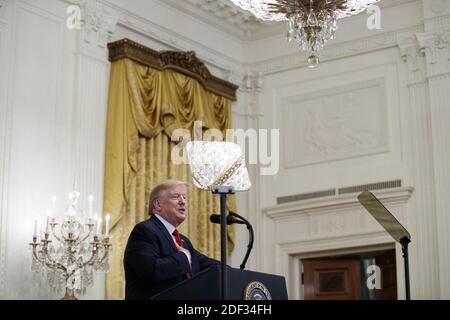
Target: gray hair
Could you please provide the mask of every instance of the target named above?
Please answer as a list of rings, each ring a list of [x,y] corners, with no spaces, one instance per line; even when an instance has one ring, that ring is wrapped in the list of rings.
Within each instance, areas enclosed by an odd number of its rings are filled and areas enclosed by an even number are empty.
[[[163,193],[165,191],[173,187],[182,185],[187,187],[187,183],[183,182],[184,181],[172,180],[164,180],[156,185],[152,190],[149,197],[149,215],[151,215],[155,212],[153,212],[153,207],[154,201],[160,197]]]

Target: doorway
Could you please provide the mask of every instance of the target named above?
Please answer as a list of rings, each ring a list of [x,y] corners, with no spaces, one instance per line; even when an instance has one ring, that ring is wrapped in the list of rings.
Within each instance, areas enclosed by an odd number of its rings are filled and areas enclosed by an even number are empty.
[[[397,300],[396,260],[395,250],[380,251],[361,253],[349,255],[318,258],[301,260],[303,267],[301,278],[305,300]]]

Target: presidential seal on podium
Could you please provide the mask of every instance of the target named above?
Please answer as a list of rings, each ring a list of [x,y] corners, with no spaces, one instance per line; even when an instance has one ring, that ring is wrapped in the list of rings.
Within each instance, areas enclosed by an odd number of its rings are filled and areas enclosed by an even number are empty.
[[[256,281],[252,282],[250,282],[246,287],[244,291],[244,300],[272,300],[271,294],[270,293],[266,286],[263,283]]]

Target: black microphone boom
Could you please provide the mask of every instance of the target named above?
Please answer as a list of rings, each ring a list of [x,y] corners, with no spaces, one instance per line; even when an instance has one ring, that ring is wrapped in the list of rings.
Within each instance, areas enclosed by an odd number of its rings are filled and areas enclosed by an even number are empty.
[[[233,216],[231,215],[227,215],[226,220],[227,225],[236,224],[245,224],[245,222],[237,219]],[[213,223],[220,224],[220,215],[218,214],[212,214],[210,217],[210,221]]]
[[[246,225],[249,232],[249,242],[247,247],[247,251],[243,261],[240,266],[240,269],[245,269],[245,265],[249,257],[251,251],[253,247],[254,238],[254,234],[252,226],[245,218],[231,211],[229,211],[229,213],[226,217],[226,221],[227,225],[234,224],[244,224]],[[210,217],[210,221],[213,223],[220,224],[221,215],[217,214],[212,214]]]
[[[254,237],[254,232],[252,226],[248,220],[247,220],[243,217],[231,211],[229,211],[229,216],[231,216],[242,220],[243,223],[245,223],[249,232],[249,242],[247,247],[247,251],[243,261],[240,266],[240,269],[245,269],[245,265],[249,257],[251,251],[253,247]]]

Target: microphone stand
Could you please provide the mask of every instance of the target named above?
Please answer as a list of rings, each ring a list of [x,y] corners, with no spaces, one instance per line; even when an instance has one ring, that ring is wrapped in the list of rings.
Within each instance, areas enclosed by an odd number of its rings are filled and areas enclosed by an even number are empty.
[[[245,265],[249,257],[251,251],[253,247],[254,239],[254,232],[251,224],[243,217],[235,213],[230,211],[228,215],[236,217],[240,219],[245,223],[247,228],[249,231],[249,242],[247,247],[247,251],[243,261],[240,266],[240,269],[245,269]]]
[[[400,242],[402,247],[402,251],[404,260],[405,276],[405,284],[406,296],[406,300],[410,300],[410,288],[409,271],[409,267],[408,248],[408,244],[412,241],[407,237],[406,236],[399,240],[401,241]]]
[[[213,185],[211,188],[213,194],[220,194],[220,213],[221,247],[221,282],[220,280],[221,288],[221,300],[227,300],[228,285],[227,272],[227,262],[226,264],[227,256],[227,248],[226,250],[227,242],[227,236],[226,232],[227,228],[226,209],[226,198],[228,194],[234,194],[234,189],[233,187]]]

